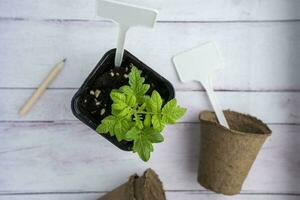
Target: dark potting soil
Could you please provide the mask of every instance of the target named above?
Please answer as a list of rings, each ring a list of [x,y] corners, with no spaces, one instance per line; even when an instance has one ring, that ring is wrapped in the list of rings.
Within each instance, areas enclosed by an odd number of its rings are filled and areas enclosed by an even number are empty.
[[[128,77],[131,70],[130,63],[127,67],[115,67],[104,73],[97,78],[92,86],[86,89],[85,93],[82,99],[82,106],[94,119],[96,123],[100,124],[102,119],[103,119],[107,116],[111,115],[111,107],[112,101],[110,97],[110,92],[111,94],[112,89],[118,89],[124,85],[128,85],[129,78]],[[150,88],[147,94],[151,94],[154,89],[156,89],[155,84],[150,82],[148,77],[142,71],[142,75],[145,79],[145,83],[150,84]]]

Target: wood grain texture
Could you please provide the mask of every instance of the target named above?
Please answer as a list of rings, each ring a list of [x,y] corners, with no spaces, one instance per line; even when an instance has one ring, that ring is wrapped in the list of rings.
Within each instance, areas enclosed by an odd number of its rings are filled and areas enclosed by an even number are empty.
[[[299,8],[300,10],[300,2],[297,0],[253,0],[249,1],[245,0],[212,0],[208,1],[204,0],[187,0],[183,1],[179,0],[146,0],[142,1],[136,0],[119,0],[122,2],[126,2],[144,6],[157,9],[159,12],[159,20],[170,21],[225,21],[248,20],[289,20],[300,19]],[[45,0],[41,1],[37,0],[25,0],[21,1],[15,0],[0,0],[0,17],[18,18],[51,19],[78,19],[95,20],[95,0]]]
[[[166,194],[168,200],[202,200],[200,199],[209,200],[254,200],[252,199],[259,200],[298,200],[299,196],[274,195],[270,194],[258,195],[260,194],[245,194],[234,196],[225,196],[214,194],[207,194],[199,192],[172,192],[168,191]],[[48,194],[34,195],[30,194],[26,195],[10,195],[0,196],[0,200],[95,200],[105,193],[93,193],[91,194]]]
[[[145,163],[138,159],[135,154],[119,150],[110,143],[84,125],[78,122],[66,123],[1,123],[0,130],[0,170],[5,172],[0,175],[0,193],[4,194],[16,192],[20,193],[43,192],[61,192],[108,191],[127,180],[128,176],[136,172],[141,173],[149,166],[158,172],[167,190],[203,190],[196,181],[197,165],[200,137],[199,139],[200,124],[180,124],[168,127],[164,132],[165,140],[163,144],[155,145],[155,150],[150,161]],[[299,181],[300,175],[300,157],[298,156],[300,139],[299,134],[300,126],[272,125],[273,135],[268,139],[260,153],[243,187],[243,192],[264,193],[298,193],[300,189]]]
[[[131,153],[121,151],[74,118],[70,109],[70,100],[74,93],[105,52],[114,47],[116,42],[117,30],[115,25],[103,19],[95,17],[94,0],[22,0],[0,0],[0,88],[0,200],[36,200],[64,200],[95,199],[125,181],[129,175],[136,172],[140,173],[150,166],[159,173],[167,191],[168,200],[194,200],[198,199],[217,200],[295,200],[300,198],[300,159],[299,155],[300,129],[300,67],[300,0],[294,0],[184,0],[120,0],[159,9],[159,21],[154,30],[139,28],[130,30],[126,44],[127,49],[173,83],[177,91],[176,95],[180,104],[188,108],[188,112],[179,124],[167,128],[165,132],[165,142],[156,146],[150,163],[144,163]],[[196,183],[200,128],[198,123],[198,113],[202,110],[211,108],[199,83],[180,83],[170,58],[183,51],[210,40],[215,41],[223,53],[227,70],[218,73],[215,83],[217,93],[224,107],[255,115],[269,124],[274,133],[267,141],[259,155],[244,185],[242,195],[227,197],[208,192]],[[26,118],[19,118],[17,111],[54,64],[65,57],[69,58],[66,67]]]
[[[300,90],[300,80],[298,76],[300,72],[300,58],[298,54],[300,50],[300,22],[292,22],[288,23],[210,23],[206,24],[190,23],[159,23],[154,30],[136,28],[129,32],[126,46],[131,52],[173,83],[177,90],[198,90],[202,87],[197,83],[181,83],[178,79],[176,72],[171,60],[172,57],[182,51],[211,40],[216,42],[223,54],[227,70],[219,71],[214,85],[216,89],[235,90]],[[6,30],[0,32],[0,43],[2,47],[0,51],[0,64],[2,68],[0,75],[6,78],[0,79],[0,87],[37,87],[42,78],[48,74],[52,66],[65,57],[69,58],[65,68],[60,75],[54,82],[51,87],[59,88],[64,87],[79,87],[83,81],[105,52],[114,47],[116,40],[117,28],[112,23],[104,22],[46,22],[24,21],[0,21],[0,30]]]
[[[266,123],[293,123],[300,124],[300,93],[296,92],[216,92],[224,109],[229,109],[253,115],[261,119]],[[18,114],[18,110],[34,90],[30,89],[26,90],[18,89],[12,90],[0,90],[0,105],[2,105],[0,108],[0,121],[51,121],[72,120],[76,120],[71,111],[71,97],[75,94],[76,90],[71,89],[47,90],[41,98],[28,114],[24,117],[20,117]],[[205,92],[199,91],[176,91],[176,97],[180,105],[188,109],[187,113],[179,122],[199,122],[198,117],[199,113],[204,110],[211,109],[211,107]]]

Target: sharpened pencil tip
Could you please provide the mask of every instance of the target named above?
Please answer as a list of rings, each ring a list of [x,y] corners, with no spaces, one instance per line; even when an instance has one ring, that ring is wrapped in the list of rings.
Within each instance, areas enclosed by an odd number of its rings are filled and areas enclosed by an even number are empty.
[[[67,58],[65,58],[61,61],[63,62],[66,62]]]

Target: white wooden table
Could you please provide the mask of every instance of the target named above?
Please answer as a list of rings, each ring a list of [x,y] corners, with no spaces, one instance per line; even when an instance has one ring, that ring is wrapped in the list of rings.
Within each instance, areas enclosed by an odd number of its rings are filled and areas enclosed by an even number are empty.
[[[70,109],[70,99],[85,78],[105,52],[114,47],[118,28],[110,22],[96,20],[94,16],[94,0],[0,0],[0,139],[0,199],[7,200],[25,199],[52,200],[93,200],[126,180],[128,176],[135,172],[141,172],[150,166],[158,172],[164,184],[169,200],[227,199],[246,200],[254,199],[265,200],[300,200],[300,31],[300,0],[143,0],[122,0],[155,8],[160,11],[159,21],[154,30],[137,28],[130,30],[126,47],[131,52],[173,83],[179,103],[188,108],[188,112],[178,125],[169,127],[165,132],[165,142],[156,146],[150,162],[144,163],[131,153],[121,151],[74,118]],[[233,197],[227,197],[208,192],[196,182],[199,139],[199,129],[198,114],[201,110],[211,109],[203,89],[196,83],[183,84],[178,81],[171,59],[172,55],[209,40],[215,41],[223,53],[227,70],[219,74],[215,84],[216,89],[224,107],[254,115],[267,122],[273,132],[260,153],[245,183],[241,194]],[[64,57],[68,58],[66,67],[25,119],[16,115],[19,108],[49,71],[53,65]]]

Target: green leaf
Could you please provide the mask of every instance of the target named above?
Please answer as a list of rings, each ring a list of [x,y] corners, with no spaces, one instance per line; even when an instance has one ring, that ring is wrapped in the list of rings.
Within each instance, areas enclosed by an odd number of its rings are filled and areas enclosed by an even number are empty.
[[[139,85],[143,84],[145,80],[141,75],[141,71],[139,70],[138,69],[138,68],[133,65],[131,65],[131,72],[129,74],[129,85],[133,88],[134,88]]]
[[[150,157],[150,153],[153,151],[153,147],[152,143],[148,140],[147,139],[146,137],[142,137],[142,135],[136,139],[135,141],[134,139],[133,151],[138,153],[139,157],[144,161],[148,161]]]
[[[113,127],[113,132],[119,142],[120,141],[123,139],[122,134],[122,124],[120,120],[118,122],[117,120]]]
[[[139,90],[135,92],[139,94],[139,96],[145,95],[143,94],[146,94],[150,87],[150,85],[148,84],[142,84],[139,89]]]
[[[142,105],[138,107],[138,112],[143,112],[146,107],[146,103],[143,103]]]
[[[100,125],[97,127],[96,131],[99,133],[106,133],[110,132],[111,136],[113,136],[114,135],[112,131],[111,133],[112,128],[114,125],[116,121],[116,117],[112,116],[108,116],[106,117],[102,120]]]
[[[142,97],[142,101],[146,104],[148,104],[149,101],[151,97],[149,95],[145,95]]]
[[[128,131],[131,127],[131,124],[129,120],[123,119],[117,119],[113,127],[113,133],[114,133],[116,137],[119,142],[123,140],[124,138],[125,140],[125,136]]]
[[[127,141],[131,141],[135,140],[139,137],[140,137],[141,130],[134,126],[134,127],[131,128],[126,134],[126,139]]]
[[[133,113],[132,109],[135,105],[136,107],[136,100],[135,96],[131,94],[127,95],[126,95],[115,90],[113,90],[113,92],[111,94],[111,98],[112,98],[114,102],[111,107],[112,107],[112,114],[119,117],[129,117],[134,114]]]
[[[152,128],[146,128],[142,129],[142,130],[136,127],[132,127],[126,134],[126,140],[129,141],[134,141],[133,152],[137,152],[140,158],[144,161],[148,161],[150,157],[151,152],[153,151],[153,147],[152,143],[158,143],[163,141],[164,140],[162,135],[158,132],[156,131]]]
[[[130,94],[126,95],[126,103],[128,106],[133,107],[136,105],[136,98],[133,94]]]
[[[97,127],[96,131],[99,133],[107,133],[109,132],[111,136],[114,136],[114,134],[119,142],[125,138],[125,135],[132,126],[131,122],[128,119],[118,118],[114,116],[108,116],[102,120],[100,125]]]
[[[110,94],[110,96],[113,101],[113,102],[117,103],[122,102],[124,103],[126,99],[126,98],[125,94],[122,93],[117,90],[112,90]]]
[[[175,98],[171,100],[163,107],[162,111],[163,117],[162,115],[162,120],[164,123],[168,123],[172,124],[174,123],[184,115],[186,111],[186,109],[181,107],[177,105],[177,102]]]
[[[144,124],[145,127],[150,127],[151,125],[151,115],[150,114],[147,114],[145,115]]]
[[[119,110],[121,110],[127,107],[127,104],[122,102],[117,102],[119,103],[113,103],[112,105],[112,109]]]
[[[111,111],[113,115],[119,117],[119,118],[123,117],[127,118],[125,117],[130,117],[133,113],[131,108],[130,107],[130,106],[125,103],[121,102],[117,103],[113,103],[111,107],[112,107],[112,111]]]
[[[162,136],[160,132],[156,131],[152,128],[146,128],[144,129],[143,130],[144,136],[152,143],[160,143],[164,141],[164,137]]]
[[[128,95],[134,95],[134,91],[132,90],[130,86],[126,85],[125,85],[121,87],[120,86],[119,90]]]
[[[152,123],[154,130],[161,132],[164,128],[165,125],[162,120],[160,116],[158,115],[153,115],[152,118]]]
[[[143,129],[143,122],[141,120],[141,116],[137,114],[135,114],[134,117],[135,123],[135,127],[136,125],[139,129]]]
[[[135,96],[139,101],[141,97],[146,94],[147,91],[149,90],[150,86],[149,84],[144,84],[145,78],[144,79],[141,75],[141,73],[135,66],[131,65],[131,71],[129,74],[129,81],[130,89],[127,87],[122,88],[122,91],[126,91],[127,94],[131,93],[131,90]]]
[[[128,118],[126,117],[130,118],[131,117],[133,113],[129,107],[127,107],[122,110],[118,112],[114,112],[116,116],[121,117]]]
[[[150,107],[151,107],[151,111],[155,113],[160,113],[162,104],[162,99],[159,93],[158,93],[155,89],[152,93],[151,97],[149,101]]]

